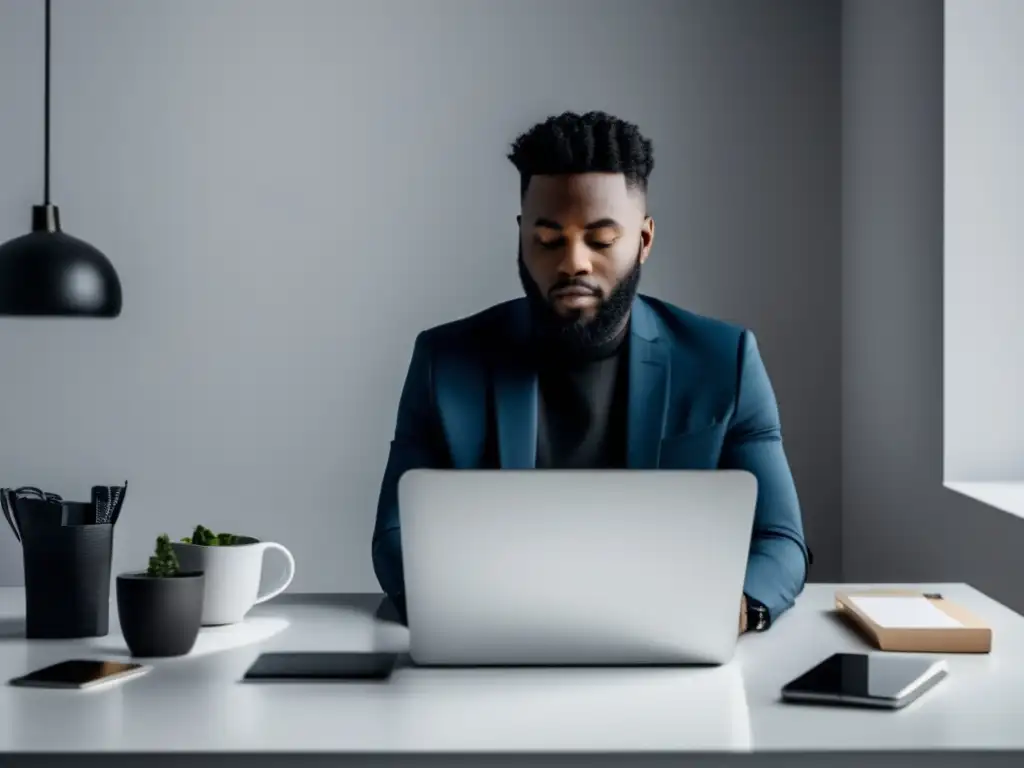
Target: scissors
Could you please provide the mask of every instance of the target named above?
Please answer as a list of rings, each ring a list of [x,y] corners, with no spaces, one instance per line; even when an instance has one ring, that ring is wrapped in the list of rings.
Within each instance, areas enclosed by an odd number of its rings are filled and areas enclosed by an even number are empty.
[[[114,494],[111,504],[109,521],[111,525],[115,524],[119,517],[127,491],[127,479],[123,486],[115,486],[113,490]]]
[[[95,522],[102,524],[116,524],[127,492],[127,479],[123,486],[93,486],[92,491],[92,502],[95,509]]]

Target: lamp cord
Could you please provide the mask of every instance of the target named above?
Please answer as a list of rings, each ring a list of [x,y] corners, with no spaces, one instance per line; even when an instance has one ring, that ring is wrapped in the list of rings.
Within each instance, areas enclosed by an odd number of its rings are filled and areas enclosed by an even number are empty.
[[[50,196],[50,58],[51,36],[51,0],[45,0],[45,41],[44,94],[45,101],[44,124],[44,204],[49,205],[51,201]]]

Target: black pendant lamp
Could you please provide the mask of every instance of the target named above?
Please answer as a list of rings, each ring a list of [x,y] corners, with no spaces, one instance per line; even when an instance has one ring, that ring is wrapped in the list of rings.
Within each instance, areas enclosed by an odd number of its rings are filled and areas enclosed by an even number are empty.
[[[0,245],[0,316],[51,316],[113,318],[121,314],[122,294],[119,277],[109,259],[92,245],[61,231],[59,209],[50,201],[50,76],[51,0],[45,0],[45,31],[44,204],[32,207],[32,232]]]

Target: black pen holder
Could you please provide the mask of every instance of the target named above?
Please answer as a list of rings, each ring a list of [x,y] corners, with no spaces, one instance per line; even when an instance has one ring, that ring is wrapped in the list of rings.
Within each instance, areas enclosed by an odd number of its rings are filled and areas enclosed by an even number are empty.
[[[29,526],[22,531],[22,541],[26,605],[26,637],[32,639],[65,639],[106,636],[109,631],[109,615],[113,528],[113,524]]]

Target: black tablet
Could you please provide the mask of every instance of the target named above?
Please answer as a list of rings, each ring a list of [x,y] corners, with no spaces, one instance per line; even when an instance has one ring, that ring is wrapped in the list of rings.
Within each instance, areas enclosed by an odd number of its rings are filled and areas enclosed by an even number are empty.
[[[397,655],[393,653],[375,652],[267,652],[260,655],[245,673],[243,681],[310,681],[385,680],[390,676],[395,666]]]

